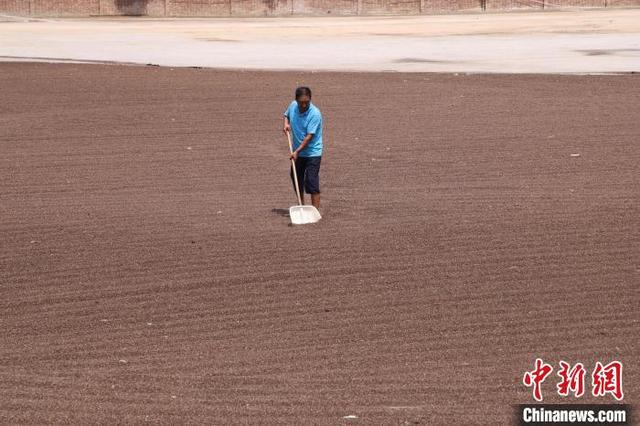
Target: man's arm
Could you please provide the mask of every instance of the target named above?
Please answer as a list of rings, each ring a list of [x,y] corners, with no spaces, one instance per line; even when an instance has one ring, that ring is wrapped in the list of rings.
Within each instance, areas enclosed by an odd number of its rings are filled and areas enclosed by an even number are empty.
[[[288,118],[285,114],[284,119],[283,132],[286,133],[291,130],[290,123]]]
[[[299,152],[300,152],[305,149],[305,148],[313,137],[315,135],[310,133],[306,135],[306,136],[302,141],[299,147],[291,154],[291,158],[296,159],[297,159]]]

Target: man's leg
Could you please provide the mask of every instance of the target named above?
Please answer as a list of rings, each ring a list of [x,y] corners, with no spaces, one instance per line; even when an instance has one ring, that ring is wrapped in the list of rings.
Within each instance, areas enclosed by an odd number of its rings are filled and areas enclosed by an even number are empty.
[[[298,158],[295,162],[296,173],[297,177],[301,201],[301,204],[304,205],[305,203],[304,197],[305,177],[305,161],[302,157],[298,157]],[[290,173],[294,191],[296,190],[295,186],[295,182],[293,172],[291,168]]]
[[[319,209],[320,205],[320,193],[314,193],[316,194],[311,194],[312,205],[317,209]]]
[[[308,157],[307,160],[307,164],[305,176],[305,188],[307,193],[311,194],[312,205],[318,209],[320,206],[320,192],[319,171],[320,167],[321,157]]]

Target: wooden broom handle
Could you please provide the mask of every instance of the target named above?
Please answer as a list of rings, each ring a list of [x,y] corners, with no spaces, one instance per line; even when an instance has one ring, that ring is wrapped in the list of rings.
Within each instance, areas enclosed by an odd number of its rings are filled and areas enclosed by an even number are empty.
[[[297,173],[295,165],[295,162],[293,158],[291,158],[292,168],[294,179],[295,184],[295,188],[298,200],[299,205],[302,205],[302,201],[298,183]],[[293,154],[293,149],[291,135],[289,131],[286,131],[286,133],[288,141],[290,154]]]

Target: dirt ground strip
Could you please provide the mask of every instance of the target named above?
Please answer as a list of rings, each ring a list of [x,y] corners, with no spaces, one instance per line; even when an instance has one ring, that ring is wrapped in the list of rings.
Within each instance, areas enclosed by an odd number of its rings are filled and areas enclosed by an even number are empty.
[[[596,362],[623,361],[625,402],[637,405],[639,389],[640,213],[640,76],[477,75],[231,72],[157,67],[4,63],[0,65],[0,327],[0,423],[141,423],[454,424],[510,422],[513,404],[532,402],[531,390],[522,385],[522,376],[539,356],[556,367],[559,360],[584,363],[590,372]],[[314,226],[292,227],[284,212],[296,200],[289,181],[286,143],[279,121],[296,85],[305,83],[315,89],[314,100],[324,113],[326,149],[322,169],[324,219]],[[554,376],[542,385],[546,402],[557,402]],[[585,396],[582,401],[613,402],[612,398]]]

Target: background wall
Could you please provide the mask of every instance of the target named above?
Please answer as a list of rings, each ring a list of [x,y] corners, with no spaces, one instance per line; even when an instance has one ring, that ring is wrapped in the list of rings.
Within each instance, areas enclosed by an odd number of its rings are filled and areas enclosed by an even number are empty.
[[[172,17],[189,16],[270,16],[295,15],[366,15],[389,14],[428,14],[464,11],[527,9],[553,9],[569,7],[609,7],[640,6],[640,0],[454,0],[0,0],[0,13],[22,15],[47,16],[61,16],[120,15]]]

